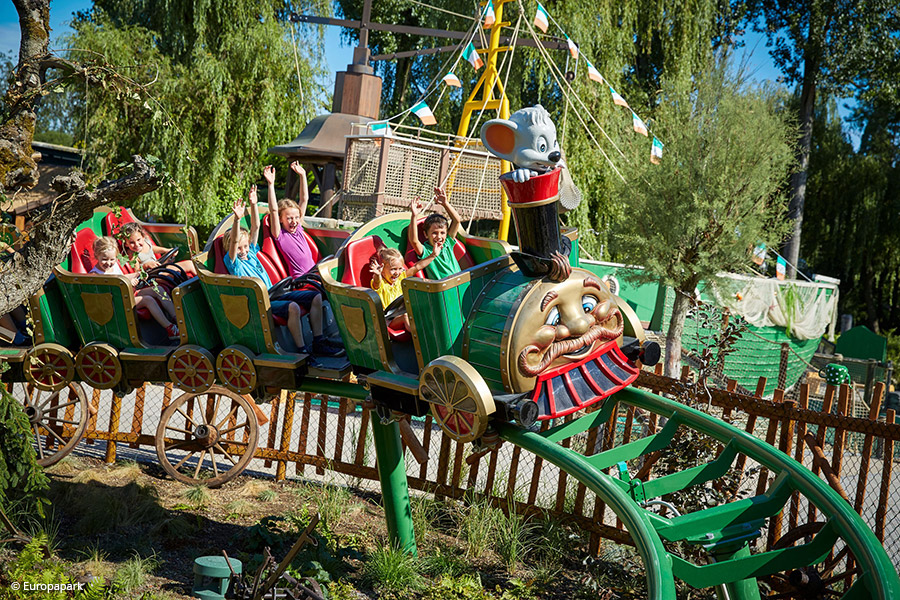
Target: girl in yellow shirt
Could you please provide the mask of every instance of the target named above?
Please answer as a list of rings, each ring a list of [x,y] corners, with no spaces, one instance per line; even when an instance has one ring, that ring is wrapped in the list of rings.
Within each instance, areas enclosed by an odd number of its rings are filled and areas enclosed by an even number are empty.
[[[372,257],[369,267],[372,278],[370,284],[371,288],[376,291],[382,301],[383,308],[387,308],[394,300],[402,295],[401,281],[405,278],[413,275],[427,267],[434,259],[434,254],[420,260],[410,268],[405,267],[403,257],[399,251],[393,248],[384,247],[379,249],[377,256]],[[404,329],[408,330],[410,325],[408,317],[405,313],[392,319],[388,326],[394,329]]]

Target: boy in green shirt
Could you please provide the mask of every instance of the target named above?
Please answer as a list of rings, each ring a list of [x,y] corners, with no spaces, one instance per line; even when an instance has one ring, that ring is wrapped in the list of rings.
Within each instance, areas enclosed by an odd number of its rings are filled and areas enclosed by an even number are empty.
[[[454,248],[457,242],[455,236],[459,229],[460,223],[460,218],[458,213],[448,201],[444,190],[439,187],[434,187],[434,202],[443,207],[450,216],[450,223],[444,215],[432,214],[425,219],[423,226],[427,241],[423,245],[418,238],[418,229],[417,222],[421,203],[418,198],[412,201],[410,207],[411,214],[410,225],[408,229],[408,242],[421,260],[433,255],[434,259],[425,269],[425,273],[429,279],[438,280],[458,273],[462,270],[454,254]]]

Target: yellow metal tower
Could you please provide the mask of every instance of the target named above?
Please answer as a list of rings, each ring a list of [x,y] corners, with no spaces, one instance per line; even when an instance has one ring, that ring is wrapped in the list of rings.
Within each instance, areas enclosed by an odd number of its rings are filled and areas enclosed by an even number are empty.
[[[463,107],[463,111],[457,132],[458,137],[468,137],[472,113],[484,110],[496,110],[499,118],[508,119],[510,114],[508,101],[497,66],[499,53],[509,51],[509,46],[499,47],[501,28],[511,24],[503,21],[503,7],[514,0],[493,0],[495,21],[490,30],[488,48],[476,51],[481,55],[486,55],[485,68]],[[501,190],[501,207],[502,217],[499,233],[499,239],[507,240],[509,228],[510,212],[505,191]],[[501,161],[501,173],[508,172],[511,168],[509,161]],[[481,2],[482,11],[488,2]],[[473,132],[473,136],[478,136],[479,132]]]

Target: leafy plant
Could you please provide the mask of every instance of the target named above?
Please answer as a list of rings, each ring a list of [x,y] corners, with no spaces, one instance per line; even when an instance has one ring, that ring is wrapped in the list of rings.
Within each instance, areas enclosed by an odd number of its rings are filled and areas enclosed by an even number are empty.
[[[18,501],[21,512],[44,515],[44,506],[50,504],[45,495],[49,485],[49,480],[37,462],[36,452],[32,444],[34,436],[27,418],[20,403],[6,390],[4,386],[0,386],[0,507],[8,506],[10,502]],[[0,372],[9,367],[4,364],[0,364]]]

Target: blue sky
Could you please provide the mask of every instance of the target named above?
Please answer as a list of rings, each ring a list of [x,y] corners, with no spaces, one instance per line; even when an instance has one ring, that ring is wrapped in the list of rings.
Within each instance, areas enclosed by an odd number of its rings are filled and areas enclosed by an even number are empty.
[[[751,77],[761,84],[764,80],[776,81],[780,73],[775,67],[766,48],[764,36],[753,32],[748,32],[744,39],[745,45],[738,56],[739,60],[746,55]],[[331,75],[323,83],[327,89],[333,89],[334,72],[345,69],[352,57],[352,49],[341,44],[340,29],[336,27],[326,27],[326,62]],[[75,11],[89,9],[92,5],[92,0],[51,0],[51,45],[55,46],[55,41],[69,30],[69,24]],[[19,30],[17,14],[11,0],[0,0],[0,51],[18,54]]]

